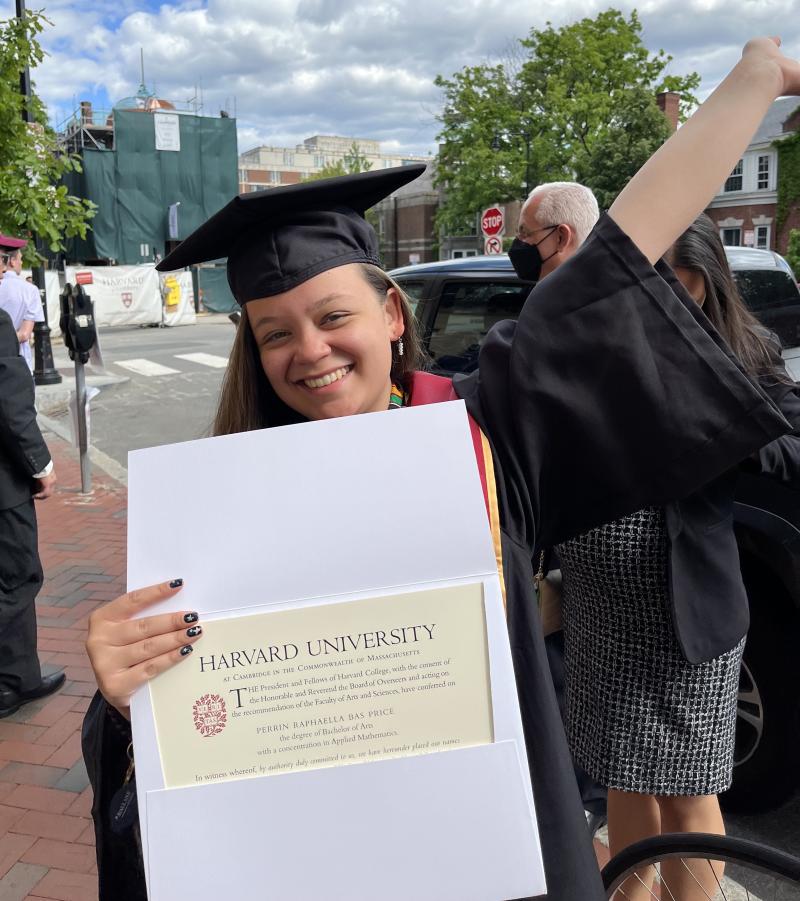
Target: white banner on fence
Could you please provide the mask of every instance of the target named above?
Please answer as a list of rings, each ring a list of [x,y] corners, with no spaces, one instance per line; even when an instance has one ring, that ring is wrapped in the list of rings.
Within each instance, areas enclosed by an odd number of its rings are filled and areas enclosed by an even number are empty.
[[[164,325],[169,326],[194,324],[196,320],[195,310],[194,295],[191,272],[184,270],[165,274],[160,276],[160,281],[164,313]]]
[[[95,318],[98,327],[143,324],[159,324],[162,320],[162,307],[158,276],[152,263],[135,266],[96,267],[67,267],[66,281],[72,285],[81,284],[94,303]]]

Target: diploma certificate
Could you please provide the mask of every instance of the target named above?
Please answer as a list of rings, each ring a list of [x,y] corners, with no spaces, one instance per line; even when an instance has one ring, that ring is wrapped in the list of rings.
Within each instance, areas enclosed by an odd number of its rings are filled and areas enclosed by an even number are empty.
[[[343,602],[334,602],[261,614],[208,621],[190,659],[156,678],[150,688],[165,787],[169,788],[349,764],[492,743],[493,724],[483,585],[474,583]]]

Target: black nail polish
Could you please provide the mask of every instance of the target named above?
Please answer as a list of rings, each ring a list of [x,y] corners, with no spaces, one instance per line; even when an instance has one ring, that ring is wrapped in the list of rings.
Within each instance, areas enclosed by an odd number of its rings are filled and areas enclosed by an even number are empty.
[[[194,637],[198,635],[202,634],[202,627],[199,625],[193,626],[186,631],[186,635],[189,637]]]
[[[184,615],[184,622],[189,623],[194,623],[198,621],[198,615],[195,611]]]
[[[183,585],[183,578],[177,578],[170,581],[169,586],[171,588],[175,588],[179,587]]]
[[[193,649],[191,645],[185,645],[187,646],[183,646],[180,650],[180,655],[185,657],[186,656],[191,653]]]

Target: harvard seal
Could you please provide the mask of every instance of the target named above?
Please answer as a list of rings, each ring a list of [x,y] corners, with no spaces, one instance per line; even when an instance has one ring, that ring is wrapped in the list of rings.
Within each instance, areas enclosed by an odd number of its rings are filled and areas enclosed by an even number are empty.
[[[227,717],[225,701],[222,697],[216,694],[204,694],[193,704],[193,715],[195,727],[203,737],[209,737],[219,734],[225,727],[227,723]]]

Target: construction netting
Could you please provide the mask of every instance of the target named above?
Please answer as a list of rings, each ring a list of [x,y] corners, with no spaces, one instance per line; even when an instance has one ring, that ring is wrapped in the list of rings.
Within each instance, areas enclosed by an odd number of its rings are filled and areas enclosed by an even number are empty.
[[[238,191],[236,123],[232,118],[216,118],[182,114],[177,116],[179,123],[179,150],[156,150],[156,113],[114,110],[114,149],[85,149],[81,152],[83,172],[71,174],[67,183],[71,194],[92,200],[99,207],[86,240],[74,239],[67,248],[68,259],[75,262],[107,260],[122,264],[136,264],[153,260],[155,252],[164,255],[169,234],[169,208],[177,203],[177,239],[181,240],[230,200]]]

